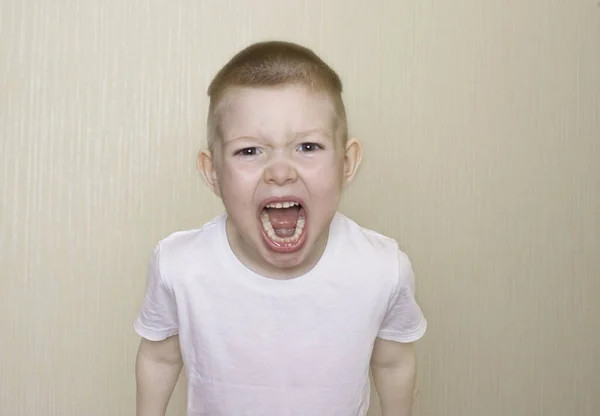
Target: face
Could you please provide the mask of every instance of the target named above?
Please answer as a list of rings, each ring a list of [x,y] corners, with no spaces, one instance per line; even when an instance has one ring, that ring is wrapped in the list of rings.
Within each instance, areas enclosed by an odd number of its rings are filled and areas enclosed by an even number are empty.
[[[214,154],[205,151],[200,153],[199,164],[211,188],[222,199],[228,215],[227,232],[232,249],[245,265],[259,274],[276,278],[291,278],[306,272],[318,261],[327,243],[329,225],[338,208],[343,188],[353,176],[360,161],[360,145],[353,139],[344,145],[341,138],[335,136],[335,112],[333,103],[327,94],[312,92],[301,86],[285,86],[274,88],[247,88],[230,91],[223,99],[226,104],[220,114],[221,139],[215,145]]]

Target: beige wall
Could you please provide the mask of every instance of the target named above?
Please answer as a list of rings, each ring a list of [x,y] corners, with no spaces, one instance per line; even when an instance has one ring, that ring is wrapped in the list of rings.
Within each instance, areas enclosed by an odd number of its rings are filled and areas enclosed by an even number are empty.
[[[367,152],[362,169],[341,208],[361,223],[398,239],[412,258],[418,275],[418,296],[429,319],[429,333],[421,343],[419,416],[598,416],[600,404],[600,9],[593,0],[484,1],[480,0],[361,1],[189,0],[54,0],[2,0],[0,4],[0,416],[82,416],[133,415],[134,403],[133,363],[138,339],[131,326],[145,287],[145,267],[154,243],[171,231],[198,226],[222,210],[219,202],[208,194],[193,166],[195,154],[204,139],[205,89],[216,69],[233,53],[253,40],[276,38],[300,41],[320,52],[344,77],[352,131],[363,140]],[[169,415],[184,416],[184,394],[179,386]]]

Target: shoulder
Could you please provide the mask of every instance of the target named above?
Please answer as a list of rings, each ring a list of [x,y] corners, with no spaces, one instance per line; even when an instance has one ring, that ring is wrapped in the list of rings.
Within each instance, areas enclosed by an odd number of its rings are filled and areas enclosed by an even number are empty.
[[[225,220],[224,214],[206,223],[202,227],[195,229],[183,230],[174,232],[159,241],[154,250],[155,256],[160,258],[160,269],[163,274],[172,275],[172,271],[186,270],[193,269],[195,265],[205,263],[205,259],[214,259],[219,249],[220,232]]]
[[[184,250],[205,242],[203,241],[212,237],[216,237],[220,227],[225,219],[224,215],[220,215],[198,228],[186,230],[175,231],[163,238],[158,243],[158,245],[162,251],[177,251]]]
[[[393,271],[394,273],[410,267],[410,261],[407,255],[402,250],[399,243],[394,239],[379,232],[363,227],[343,214],[339,213],[336,216],[338,234],[344,243],[342,252],[346,255],[351,255],[359,261],[363,263],[368,263],[375,267],[380,267],[385,269],[386,275]]]
[[[336,216],[338,234],[350,244],[350,248],[354,249],[358,248],[365,250],[371,254],[371,252],[396,252],[399,248],[398,242],[394,239],[376,231],[363,227],[353,220],[343,214],[339,213]]]

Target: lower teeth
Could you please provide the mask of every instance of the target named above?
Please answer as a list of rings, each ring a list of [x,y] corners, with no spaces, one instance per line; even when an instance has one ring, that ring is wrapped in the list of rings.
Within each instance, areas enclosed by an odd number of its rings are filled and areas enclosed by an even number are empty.
[[[305,217],[299,217],[297,221],[295,229],[293,235],[289,237],[281,237],[277,236],[273,227],[266,212],[263,212],[260,217],[262,224],[263,228],[270,239],[276,242],[281,243],[293,243],[297,242],[302,232],[305,225]]]

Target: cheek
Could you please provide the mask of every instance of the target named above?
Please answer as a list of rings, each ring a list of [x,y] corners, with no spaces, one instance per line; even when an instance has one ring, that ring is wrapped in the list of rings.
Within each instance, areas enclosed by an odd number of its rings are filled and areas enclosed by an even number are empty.
[[[233,211],[240,211],[251,205],[253,195],[255,191],[257,182],[257,174],[251,169],[245,168],[235,165],[229,165],[225,162],[219,176],[219,187],[222,199],[229,209]]]
[[[321,172],[319,173],[325,177],[330,178],[331,186],[338,183],[343,177],[344,166],[343,159],[339,158],[336,154],[329,157],[326,162],[321,164],[320,167]]]
[[[335,163],[333,161],[330,163],[322,164],[317,168],[308,172],[313,193],[315,193],[325,200],[329,200],[337,198],[337,194],[341,193],[343,173],[343,167],[341,168]]]
[[[234,159],[224,160],[223,169],[224,176],[229,181],[233,183],[236,182],[244,182],[255,181],[262,176],[262,168],[258,162],[254,163],[250,162],[244,162]]]
[[[229,189],[234,188],[238,191],[241,189],[247,189],[248,183],[254,181],[255,174],[253,174],[252,170],[247,167],[237,165],[237,164],[224,162],[222,170],[220,174],[220,182],[223,187]]]

